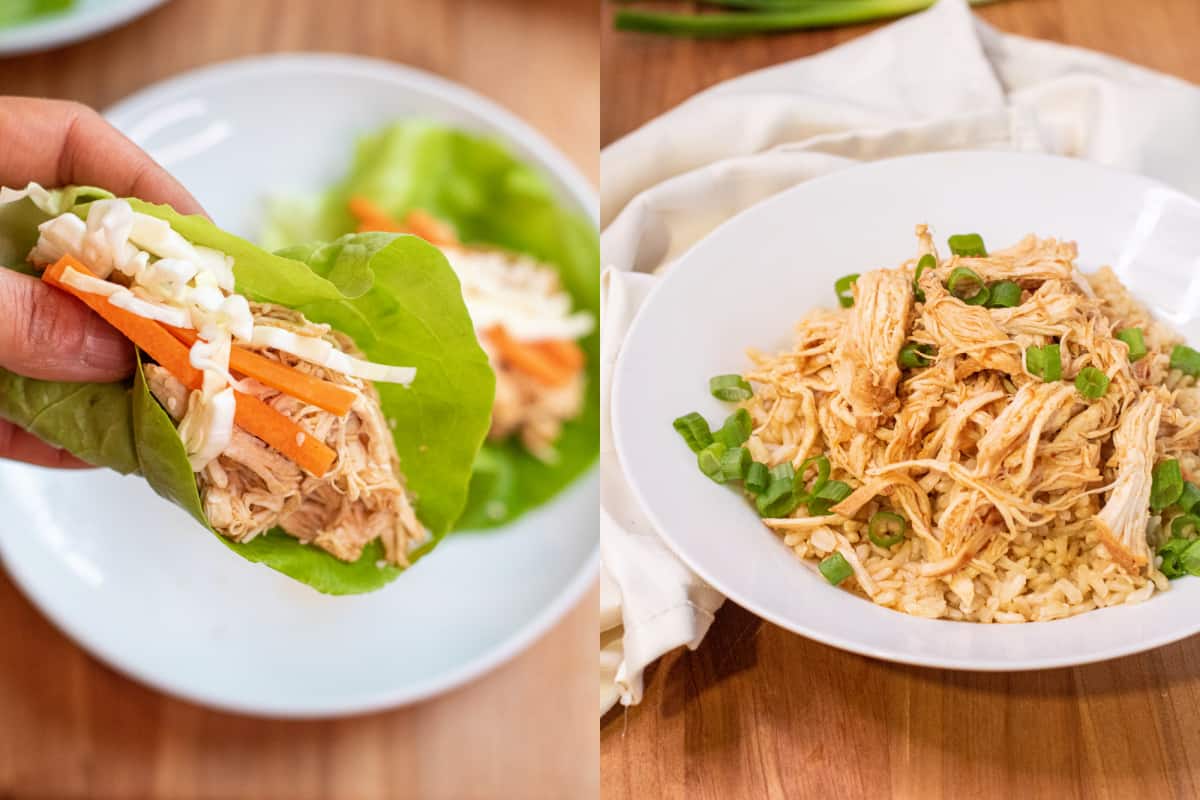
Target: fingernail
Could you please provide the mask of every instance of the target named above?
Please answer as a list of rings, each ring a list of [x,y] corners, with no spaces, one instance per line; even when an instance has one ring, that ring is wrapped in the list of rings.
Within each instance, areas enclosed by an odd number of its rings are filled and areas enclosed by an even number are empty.
[[[132,366],[133,356],[131,343],[97,316],[92,315],[88,320],[82,357],[83,364],[101,370],[126,371]]]

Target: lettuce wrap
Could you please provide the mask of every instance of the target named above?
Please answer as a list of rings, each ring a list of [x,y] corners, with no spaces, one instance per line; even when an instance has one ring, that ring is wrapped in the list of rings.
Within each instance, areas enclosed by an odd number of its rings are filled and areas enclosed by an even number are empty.
[[[474,462],[487,429],[495,381],[467,313],[456,277],[440,251],[414,236],[387,234],[349,235],[331,244],[275,255],[221,230],[204,217],[180,215],[170,208],[127,199],[135,211],[163,221],[189,242],[231,256],[236,292],[251,302],[283,307],[343,334],[370,360],[416,367],[416,376],[408,386],[381,383],[374,387],[420,524],[428,534],[421,546],[408,553],[408,564],[430,551],[460,517],[466,502]],[[139,353],[138,369],[128,381],[106,384],[78,384],[33,380],[0,369],[0,416],[91,464],[143,476],[159,495],[177,504],[212,531],[184,444],[170,415],[148,388],[147,373],[155,368]],[[327,594],[352,594],[376,590],[397,577],[404,566],[383,562],[380,540],[372,540],[354,561],[343,561],[276,528],[241,543],[218,537],[230,549]],[[101,189],[73,187],[0,205],[0,265],[32,273],[24,258],[38,241],[37,225],[67,211],[86,219],[91,203],[112,197]]]
[[[576,308],[599,318],[599,253],[597,233],[589,220],[564,207],[544,178],[496,141],[421,119],[397,123],[360,140],[348,176],[318,196],[272,199],[262,242],[271,249],[301,245],[309,240],[331,240],[355,230],[358,222],[348,208],[351,198],[364,197],[398,220],[411,212],[421,212],[451,224],[463,245],[494,247],[526,256],[553,267]],[[554,444],[553,459],[537,458],[513,438],[486,442],[478,455],[467,508],[455,527],[476,529],[503,525],[553,497],[593,465],[599,454],[599,338],[596,330],[579,342],[587,358],[583,402],[579,414],[565,424]]]

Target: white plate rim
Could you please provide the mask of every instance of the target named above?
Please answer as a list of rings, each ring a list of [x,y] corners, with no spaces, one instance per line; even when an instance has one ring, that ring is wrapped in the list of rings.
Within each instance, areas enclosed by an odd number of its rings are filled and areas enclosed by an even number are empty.
[[[54,627],[118,673],[169,695],[217,710],[251,716],[284,719],[317,719],[365,714],[395,708],[426,700],[458,688],[505,664],[534,644],[575,607],[599,577],[600,551],[598,536],[583,564],[554,600],[525,622],[504,642],[436,678],[363,697],[288,707],[233,701],[221,694],[183,688],[165,676],[143,669],[60,608],[51,591],[43,591],[29,573],[7,555],[4,537],[0,537],[0,561],[17,587]],[[108,119],[129,113],[139,104],[150,102],[154,94],[172,91],[196,78],[207,83],[261,68],[278,71],[322,69],[440,93],[450,102],[496,127],[501,137],[534,153],[542,171],[562,184],[574,204],[596,224],[598,217],[598,198],[578,169],[538,132],[499,105],[454,82],[414,68],[367,57],[320,53],[286,53],[237,59],[186,72],[144,88],[104,110]],[[599,468],[596,464],[554,498],[579,489],[587,481],[597,479]]]
[[[80,41],[121,26],[149,12],[168,0],[126,0],[125,4],[112,8],[72,10],[46,19],[23,24],[5,31],[0,31],[0,57],[14,56],[52,49]]]
[[[703,580],[738,605],[784,630],[844,651],[895,663],[927,668],[1000,673],[1083,666],[1146,652],[1180,641],[1200,633],[1200,618],[1167,634],[1084,657],[1069,656],[1027,659],[1005,663],[937,656],[921,657],[883,647],[875,647],[849,638],[795,623],[749,599],[736,587],[726,583],[691,557],[672,535],[650,502],[641,483],[626,479],[627,483],[640,509],[672,552]],[[787,203],[794,194],[810,191],[813,186],[836,181],[846,172],[867,170],[900,162],[912,162],[976,156],[1022,159],[1060,165],[1065,163],[1111,174],[1184,199],[1193,206],[1200,207],[1200,201],[1176,189],[1144,175],[1108,165],[1044,153],[1020,151],[976,150],[954,150],[898,156],[859,164],[819,176],[776,193],[726,219],[674,259],[678,268],[708,238],[771,205]],[[617,401],[625,376],[626,356],[631,350],[623,345],[613,366],[610,413],[613,429],[614,453],[625,476],[623,449],[627,429],[624,425],[624,405]],[[682,271],[674,268],[667,271],[646,296],[623,339],[631,342],[652,311],[657,296],[669,287]],[[940,625],[977,624],[938,619],[924,619],[893,611],[921,624]],[[1063,620],[1024,623],[1024,625],[1052,625]]]

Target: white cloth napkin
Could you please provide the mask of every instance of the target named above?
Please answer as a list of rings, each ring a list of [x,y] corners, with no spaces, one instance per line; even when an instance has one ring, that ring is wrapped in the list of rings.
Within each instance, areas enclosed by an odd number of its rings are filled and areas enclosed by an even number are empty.
[[[707,90],[602,151],[603,358],[601,455],[603,463],[601,546],[607,588],[602,597],[602,712],[618,698],[626,705],[640,702],[642,672],[649,663],[678,646],[698,647],[723,598],[687,569],[661,542],[628,490],[613,449],[607,408],[609,375],[629,325],[656,278],[679,255],[723,221],[767,197],[800,182],[865,161],[936,150],[1001,149],[1043,151],[1093,160],[1154,177],[1200,196],[1200,89],[1188,83],[1092,52],[1000,33],[973,16],[965,0],[943,0],[937,6],[824,53],[743,76]]]

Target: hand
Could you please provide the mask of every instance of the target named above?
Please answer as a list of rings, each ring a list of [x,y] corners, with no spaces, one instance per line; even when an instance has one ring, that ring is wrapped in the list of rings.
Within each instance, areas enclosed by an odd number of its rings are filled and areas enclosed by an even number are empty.
[[[88,107],[72,102],[0,96],[0,185],[20,188],[32,181],[51,188],[72,184],[95,185],[121,196],[135,196],[151,202],[168,203],[184,214],[202,212],[192,196],[145,153]],[[47,380],[81,382],[118,380],[129,374],[133,366],[133,350],[129,342],[83,304],[29,276],[0,267],[0,367],[24,376]],[[88,466],[64,451],[52,447],[6,421],[0,420],[0,456],[46,466],[71,467]]]

